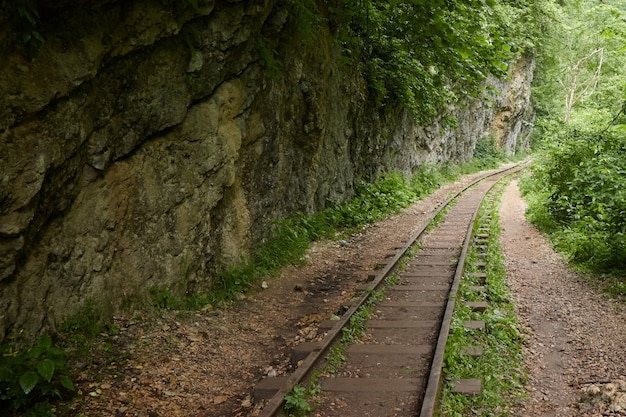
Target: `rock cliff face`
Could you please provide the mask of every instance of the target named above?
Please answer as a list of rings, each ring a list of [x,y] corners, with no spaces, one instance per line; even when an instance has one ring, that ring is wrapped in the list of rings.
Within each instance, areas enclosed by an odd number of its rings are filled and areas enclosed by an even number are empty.
[[[476,101],[450,106],[459,123],[453,130],[440,125],[418,126],[400,109],[379,113],[368,100],[366,84],[356,69],[340,62],[340,50],[327,31],[320,30],[313,42],[300,44],[287,33],[287,13],[274,0],[193,2],[144,0],[123,1],[103,0],[96,4],[79,2],[45,2],[44,45],[28,59],[19,51],[0,53],[0,98],[0,342],[13,330],[24,329],[31,334],[51,330],[89,298],[113,311],[140,303],[150,287],[166,286],[182,293],[208,287],[217,270],[242,258],[265,236],[272,222],[295,211],[312,212],[323,207],[328,200],[350,199],[356,179],[373,180],[381,171],[410,171],[426,163],[470,159],[477,139],[492,132],[509,152],[528,145],[520,134],[527,119],[532,60],[521,59],[508,82],[493,81],[501,93],[490,102]],[[280,54],[281,76],[269,77],[267,55],[274,47]]]

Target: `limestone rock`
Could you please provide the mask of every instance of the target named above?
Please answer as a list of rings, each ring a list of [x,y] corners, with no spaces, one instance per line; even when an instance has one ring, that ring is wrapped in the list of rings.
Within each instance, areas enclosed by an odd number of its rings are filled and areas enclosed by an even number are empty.
[[[111,312],[143,303],[150,287],[167,287],[179,293],[210,287],[218,270],[245,257],[267,234],[273,222],[294,212],[310,213],[325,207],[328,201],[342,201],[352,197],[357,179],[372,180],[381,172],[392,170],[408,172],[426,163],[470,159],[477,139],[492,132],[510,153],[519,146],[529,115],[529,85],[533,66],[531,58],[520,61],[508,82],[491,80],[500,93],[491,104],[469,100],[448,110],[459,122],[454,129],[439,121],[422,127],[398,108],[381,114],[367,98],[367,86],[358,69],[340,62],[341,54],[328,29],[318,31],[316,42],[303,46],[283,33],[287,14],[275,0],[217,2],[199,0],[197,9],[184,2],[99,0],[76,8],[71,1],[44,1],[52,16],[43,31],[46,42],[31,59],[17,51],[1,53],[0,96],[0,342],[14,329],[23,329],[30,335],[53,329],[89,298]],[[271,36],[281,50],[283,77],[269,77],[259,61],[259,36]]]

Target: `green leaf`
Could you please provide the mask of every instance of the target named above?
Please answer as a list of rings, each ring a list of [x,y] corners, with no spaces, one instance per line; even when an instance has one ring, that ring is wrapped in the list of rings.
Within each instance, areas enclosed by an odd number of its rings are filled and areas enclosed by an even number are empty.
[[[53,356],[62,358],[66,356],[66,352],[64,350],[57,348],[53,347],[48,350],[48,354]]]
[[[53,361],[49,359],[44,359],[37,364],[37,369],[40,375],[48,382],[50,382],[54,373],[55,369],[55,365]]]
[[[45,334],[41,336],[37,344],[37,345],[45,350],[46,350],[52,347],[52,341],[49,335]]]
[[[69,377],[65,376],[64,376],[59,379],[60,384],[65,388],[70,391],[75,391],[76,389],[73,383]]]
[[[32,371],[28,371],[21,376],[19,380],[19,384],[23,391],[27,395],[32,391],[39,381],[39,375]]]

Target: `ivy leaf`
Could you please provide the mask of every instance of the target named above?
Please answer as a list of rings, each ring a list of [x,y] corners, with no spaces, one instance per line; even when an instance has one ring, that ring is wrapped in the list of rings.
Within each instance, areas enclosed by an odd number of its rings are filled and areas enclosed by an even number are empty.
[[[28,371],[21,376],[19,380],[19,384],[25,394],[29,394],[37,384],[39,381],[39,375],[32,371]]]
[[[37,369],[40,375],[48,382],[50,382],[54,373],[55,369],[55,365],[53,361],[49,359],[44,359],[37,364]]]

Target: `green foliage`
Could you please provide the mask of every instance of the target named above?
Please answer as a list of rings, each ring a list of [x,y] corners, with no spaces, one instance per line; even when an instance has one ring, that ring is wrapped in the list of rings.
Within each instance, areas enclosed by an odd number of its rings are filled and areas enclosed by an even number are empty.
[[[260,58],[260,62],[264,69],[266,75],[271,78],[277,78],[283,75],[282,63],[279,58],[278,53],[272,46],[270,42],[267,38],[260,36],[257,42],[257,49]]]
[[[49,401],[70,396],[75,390],[67,364],[67,355],[65,351],[54,346],[51,339],[48,335],[42,335],[34,346],[26,350],[20,350],[9,344],[0,346],[0,407],[9,413],[30,416],[54,416],[54,409]]]
[[[550,137],[545,150],[533,165],[533,176],[525,181],[524,192],[529,196],[529,218],[545,230],[551,233],[556,246],[574,262],[599,270],[613,269],[622,270],[626,267],[626,225],[623,220],[626,213],[626,159],[623,154],[626,149],[626,135],[609,131],[601,132],[557,125],[550,131],[544,131]]]
[[[573,0],[553,5],[550,12],[552,24],[546,27],[538,59],[538,63],[533,88],[533,94],[538,114],[542,117],[552,117],[567,121],[576,116],[576,111],[592,109],[614,115],[622,105],[626,88],[624,46],[626,42],[626,11],[621,0],[608,0],[600,2],[589,0]]]
[[[466,270],[466,274],[460,283],[459,294],[465,301],[482,301],[489,300],[489,307],[485,313],[474,312],[458,299],[456,305],[444,360],[444,370],[447,381],[463,378],[477,378],[482,381],[483,387],[481,395],[471,397],[453,393],[448,385],[443,388],[442,399],[443,415],[456,416],[502,416],[509,415],[516,399],[523,395],[524,374],[522,346],[524,342],[520,332],[520,327],[506,282],[506,274],[504,262],[499,243],[500,228],[497,210],[499,197],[491,202],[487,200],[479,214],[477,224],[488,229],[489,240],[487,258],[482,260],[487,266],[486,293],[479,293],[469,290],[470,286],[480,284],[467,273],[472,272],[471,266]],[[486,325],[486,331],[478,332],[465,329],[463,323],[468,320],[484,320]],[[469,346],[481,346],[485,349],[480,357],[475,359],[464,353],[463,348]],[[478,259],[476,250],[470,247],[468,257],[470,264]],[[504,188],[502,183],[495,193],[499,196]]]
[[[106,330],[107,326],[103,311],[92,300],[88,300],[60,325],[60,330],[67,344],[72,345],[80,350],[85,350],[88,346],[90,341]]]
[[[503,161],[506,157],[504,150],[498,147],[496,143],[496,139],[492,134],[478,140],[475,147],[474,154],[475,159],[474,164],[478,169],[486,169],[493,168]]]
[[[182,306],[182,302],[180,298],[172,294],[169,289],[163,287],[157,286],[159,287],[152,287],[149,291],[153,298],[153,305],[158,308],[174,310],[178,309]]]
[[[417,120],[424,123],[432,122],[451,103],[465,97],[481,97],[488,76],[505,77],[510,64],[524,50],[532,51],[541,33],[550,0],[494,0],[490,1],[478,0],[396,0],[392,2],[379,0],[365,0],[359,1],[337,0],[326,2],[311,0],[283,0],[289,15],[290,35],[300,41],[311,41],[323,23],[327,23],[330,30],[342,46],[345,59],[358,65],[368,82],[371,100],[378,106],[394,108],[399,104],[410,111]],[[261,44],[261,61],[270,72],[276,71],[277,54]]]
[[[416,188],[397,172],[384,175],[376,184],[362,182],[356,185],[356,197],[348,203],[335,205],[334,209],[331,214],[331,219],[336,227],[345,228],[357,228],[369,223],[382,219],[387,215],[398,211],[417,199]]]
[[[313,40],[316,29],[318,28],[322,21],[322,17],[315,0],[284,0],[286,1],[290,19],[290,26],[294,35],[301,41],[309,42]]]
[[[209,304],[210,304],[210,299],[197,292],[192,292],[180,297],[172,293],[171,290],[166,287],[161,286],[151,287],[149,291],[152,297],[152,306],[167,310],[179,310],[192,311],[201,309]]]
[[[353,343],[361,338],[365,332],[365,323],[371,317],[374,308],[382,299],[384,295],[384,292],[378,291],[372,291],[370,294],[366,302],[351,316],[349,325],[342,329],[342,337],[341,342],[344,347],[349,344]]]
[[[430,122],[451,102],[466,96],[479,97],[488,74],[498,77],[506,76],[509,62],[517,56],[521,46],[532,47],[531,41],[540,31],[534,26],[535,20],[527,20],[517,26],[517,31],[511,36],[510,23],[521,14],[543,17],[543,2],[521,1],[509,1],[457,0],[440,1],[402,0],[392,2],[372,0],[358,2],[335,2],[336,6],[330,8],[330,21],[338,26],[346,54],[359,61],[368,80],[374,101],[380,106],[393,105],[399,102],[421,122]]]
[[[624,54],[626,39],[626,12],[621,1],[609,0],[600,2],[589,0],[575,0],[560,3],[554,8],[553,25],[547,28],[543,50],[538,63],[533,90],[539,117],[534,134],[544,149],[535,158],[532,175],[524,178],[521,184],[523,193],[529,204],[528,218],[550,236],[556,248],[564,254],[579,268],[590,271],[609,271],[604,287],[614,295],[623,294],[626,242],[623,218],[626,213],[625,179],[626,121],[623,116],[626,99],[626,59]]]
[[[97,305],[92,300],[88,300],[59,326],[59,343],[73,359],[80,358],[90,361],[92,353],[98,349],[111,354],[110,359],[114,361],[120,358],[111,352],[111,344],[107,341],[107,337],[118,335],[120,331],[119,327],[112,322],[101,307]]]
[[[626,281],[623,277],[621,278],[614,276],[608,278],[608,282],[606,288],[608,293],[616,297],[626,297]]]
[[[41,22],[38,9],[35,1],[31,0],[2,0],[0,3],[0,24],[5,32],[0,38],[0,43],[3,47],[8,49],[19,44],[25,45],[30,48],[34,47],[44,42],[43,38],[39,31],[39,27]]]
[[[285,395],[285,401],[284,408],[288,413],[289,417],[303,417],[313,410],[310,405],[307,400],[307,393],[305,388],[298,385],[293,387],[291,391]]]

